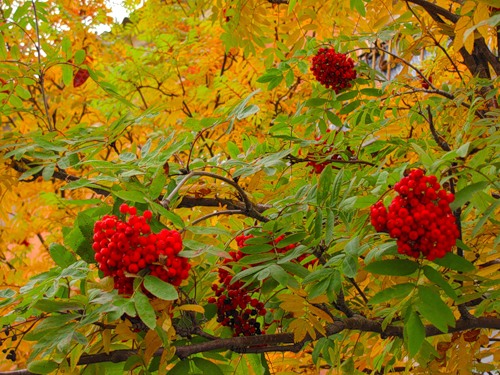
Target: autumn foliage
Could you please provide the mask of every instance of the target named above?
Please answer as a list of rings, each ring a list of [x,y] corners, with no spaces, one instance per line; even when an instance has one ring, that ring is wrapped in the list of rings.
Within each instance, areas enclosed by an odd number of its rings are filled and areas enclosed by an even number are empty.
[[[67,0],[28,1],[4,0],[0,6],[0,269],[0,375],[27,373],[110,374],[275,374],[286,373],[355,374],[484,373],[499,369],[499,187],[499,75],[498,44],[500,17],[490,0],[336,1],[126,1],[130,14],[122,23],[111,20],[105,1]]]

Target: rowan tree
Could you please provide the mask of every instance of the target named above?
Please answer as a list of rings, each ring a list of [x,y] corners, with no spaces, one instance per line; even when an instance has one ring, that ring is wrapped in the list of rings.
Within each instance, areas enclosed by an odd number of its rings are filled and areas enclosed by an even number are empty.
[[[0,10],[0,111],[2,126],[0,174],[1,348],[0,374],[58,373],[259,374],[296,373],[492,373],[498,368],[499,296],[499,152],[498,40],[500,21],[497,1],[356,0],[319,3],[313,0],[127,1],[132,14],[119,24],[109,18],[104,0],[3,1]],[[96,32],[104,24],[110,31]]]

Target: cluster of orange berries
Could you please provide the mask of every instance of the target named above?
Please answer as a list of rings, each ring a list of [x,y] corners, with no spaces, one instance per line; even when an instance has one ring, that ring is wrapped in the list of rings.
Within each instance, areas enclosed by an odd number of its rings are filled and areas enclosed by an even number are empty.
[[[399,195],[390,203],[388,211],[381,201],[371,207],[371,223],[378,232],[387,232],[393,238],[397,239],[398,252],[417,258],[422,256],[429,260],[444,257],[446,253],[451,251],[459,235],[459,231],[449,204],[454,201],[454,195],[445,191],[438,182],[436,176],[426,176],[422,170],[414,169],[407,176],[402,178],[393,188]]]
[[[106,215],[95,223],[92,248],[95,252],[95,259],[104,275],[113,277],[115,289],[121,294],[128,295],[133,293],[133,277],[145,269],[151,275],[155,276],[175,286],[179,286],[183,280],[187,279],[190,268],[187,258],[177,256],[182,249],[182,240],[178,231],[165,229],[156,234],[151,232],[150,221],[152,217],[152,212],[148,210],[144,211],[143,215],[137,215],[137,209],[124,203],[120,207],[120,213],[125,216],[130,215],[128,220],[124,221],[114,215]]]

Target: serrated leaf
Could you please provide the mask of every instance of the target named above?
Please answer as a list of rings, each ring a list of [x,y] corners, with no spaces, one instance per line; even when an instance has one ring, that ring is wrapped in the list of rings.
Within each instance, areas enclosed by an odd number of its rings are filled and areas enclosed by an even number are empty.
[[[357,272],[358,265],[357,258],[351,255],[346,255],[342,263],[342,268],[343,274],[347,277],[353,278],[356,276]]]
[[[30,362],[27,367],[28,371],[35,374],[48,374],[58,369],[59,365],[55,362],[50,360],[37,360]]]
[[[134,298],[134,305],[137,313],[139,317],[146,326],[151,329],[154,329],[156,325],[156,315],[154,310],[150,303],[148,297],[142,293],[137,291],[134,295],[133,300]]]
[[[464,258],[453,253],[449,252],[442,258],[436,258],[433,262],[444,267],[452,269],[457,271],[464,272],[469,272],[475,269],[474,265]]]
[[[179,362],[172,368],[168,371],[168,375],[183,375],[190,374],[190,359],[182,359],[184,360],[179,360]]]
[[[56,243],[52,243],[49,247],[49,251],[50,255],[56,264],[61,267],[64,268],[76,262],[76,258],[71,252],[61,245]]]
[[[224,374],[219,366],[208,360],[198,357],[194,357],[193,360],[194,364],[201,370],[203,374],[210,375],[224,375]]]
[[[414,357],[420,349],[425,339],[425,328],[418,315],[415,311],[411,311],[410,315],[405,323],[404,330],[404,338],[407,345],[408,350],[410,357]]]
[[[376,294],[369,300],[369,304],[376,305],[388,301],[392,299],[396,299],[400,300],[409,295],[416,285],[409,283],[405,283],[403,284],[398,284],[394,286],[387,289],[382,290]]]
[[[391,259],[385,260],[375,261],[367,265],[365,268],[366,271],[376,274],[396,276],[404,276],[409,275],[415,272],[418,268],[419,264],[413,261],[405,259]]]
[[[178,299],[178,293],[174,286],[154,276],[148,275],[144,277],[144,287],[151,293],[155,296],[161,299],[166,300],[174,300]]]
[[[129,202],[146,203],[145,196],[146,195],[142,192],[138,191],[131,191],[122,190],[118,191],[114,191],[113,194],[114,195],[123,200]]]
[[[417,308],[421,315],[425,318],[443,333],[448,333],[448,326],[455,327],[455,319],[450,307],[443,302],[438,293],[435,292],[432,288],[420,285],[418,288],[418,293]]]
[[[488,186],[488,181],[481,181],[467,186],[455,194],[455,199],[450,205],[450,209],[454,210],[468,202],[476,192],[483,190]]]
[[[423,267],[424,274],[429,280],[437,285],[443,289],[443,290],[447,295],[455,300],[457,299],[457,295],[453,288],[451,287],[441,274],[433,268],[427,265]]]

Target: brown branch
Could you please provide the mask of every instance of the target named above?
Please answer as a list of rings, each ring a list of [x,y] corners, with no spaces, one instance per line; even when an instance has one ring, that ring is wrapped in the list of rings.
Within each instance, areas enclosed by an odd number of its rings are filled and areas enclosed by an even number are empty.
[[[230,350],[235,352],[254,353],[291,351],[295,352],[300,351],[306,343],[324,336],[321,332],[316,332],[316,339],[307,335],[303,340],[296,342],[293,333],[282,333],[266,335],[236,337],[221,339],[176,347],[176,355],[183,360],[193,354],[216,350]],[[370,332],[379,333],[382,338],[395,337],[403,338],[403,326],[389,326],[384,330],[380,321],[370,320],[360,316],[356,316],[333,322],[325,327],[325,336],[330,336],[346,330],[354,330],[362,332]],[[130,356],[138,354],[136,350],[118,350],[108,353],[101,353],[82,356],[77,365],[85,365],[106,362],[125,362]],[[448,333],[459,332],[477,328],[490,329],[500,329],[500,318],[484,318],[460,319],[455,322],[455,327],[450,327]],[[445,334],[433,326],[429,325],[425,327],[426,337],[435,336]],[[30,375],[30,371],[24,370],[0,372],[0,375]],[[155,352],[154,356],[160,356],[163,352],[163,347]]]
[[[427,111],[428,117],[423,116],[427,121],[428,122],[431,133],[435,141],[440,147],[443,150],[448,152],[452,150],[451,149],[449,145],[437,132],[434,123],[432,113],[430,106],[427,106]]]

